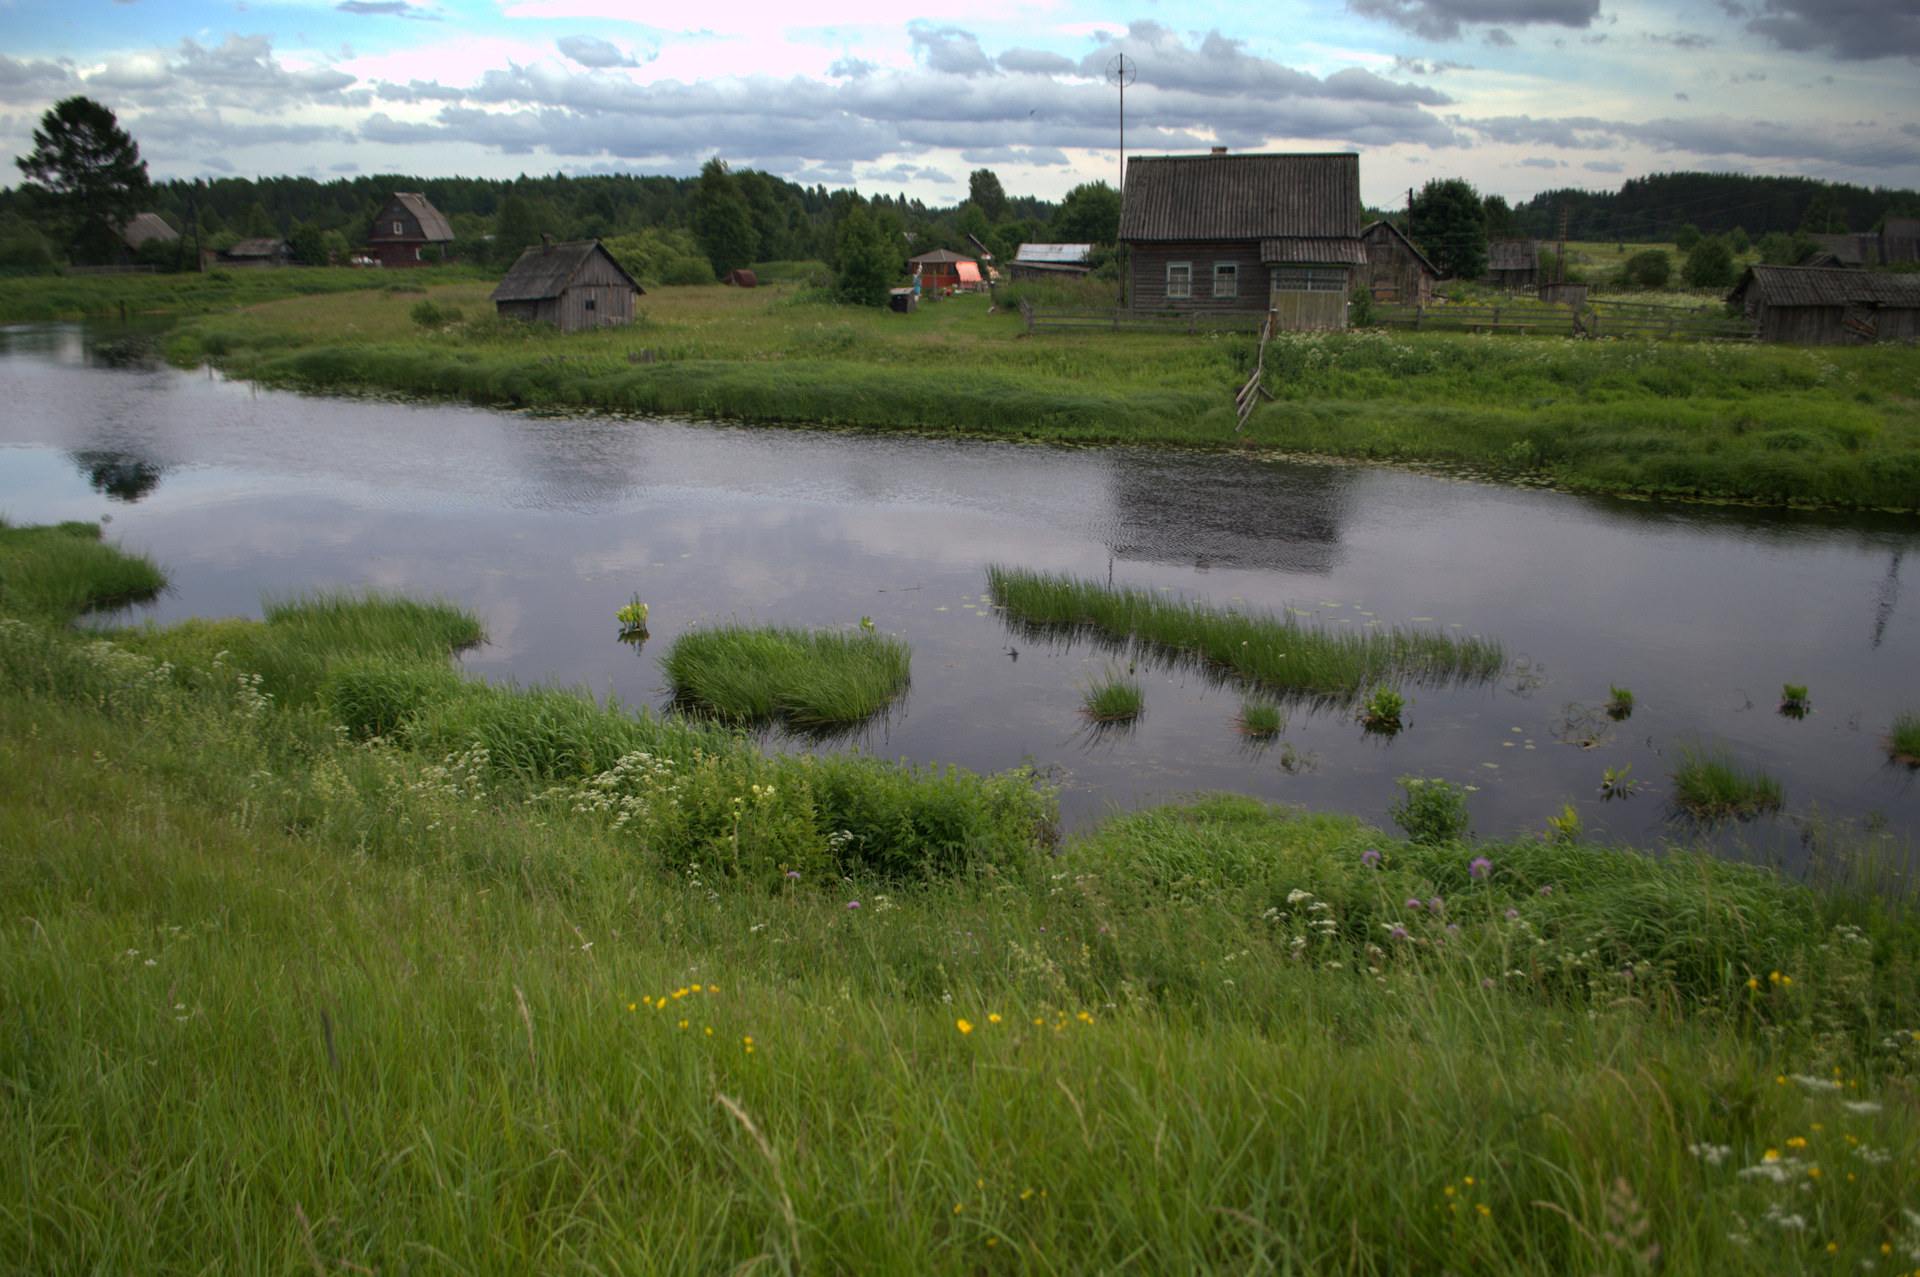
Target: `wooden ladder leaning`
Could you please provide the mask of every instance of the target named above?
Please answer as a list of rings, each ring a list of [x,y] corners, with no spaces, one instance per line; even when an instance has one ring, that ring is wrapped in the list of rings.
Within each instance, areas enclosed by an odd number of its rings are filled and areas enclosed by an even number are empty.
[[[1236,394],[1236,407],[1238,415],[1236,434],[1243,430],[1252,412],[1262,397],[1271,400],[1275,397],[1262,386],[1265,347],[1276,325],[1277,316],[1271,311],[1261,325],[1256,364],[1249,378]]]

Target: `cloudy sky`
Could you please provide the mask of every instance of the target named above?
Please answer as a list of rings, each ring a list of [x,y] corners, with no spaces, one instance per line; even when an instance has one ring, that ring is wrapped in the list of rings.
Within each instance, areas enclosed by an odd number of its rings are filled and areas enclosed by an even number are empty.
[[[429,175],[617,171],[688,174],[714,154],[794,179],[953,201],[973,167],[995,167],[1010,191],[1056,198],[1076,182],[1116,175],[1119,96],[1104,74],[1117,52],[1137,63],[1139,80],[1125,94],[1129,153],[1179,153],[1222,144],[1237,150],[1358,150],[1366,200],[1389,207],[1431,175],[1459,175],[1516,200],[1554,186],[1615,187],[1625,177],[1677,168],[1803,175],[1920,188],[1920,0],[1270,0],[1253,6],[1146,0],[825,0],[795,5],[576,0],[0,0],[0,147],[24,154],[41,111],[78,92],[108,103],[135,135],[156,177],[387,172]]]

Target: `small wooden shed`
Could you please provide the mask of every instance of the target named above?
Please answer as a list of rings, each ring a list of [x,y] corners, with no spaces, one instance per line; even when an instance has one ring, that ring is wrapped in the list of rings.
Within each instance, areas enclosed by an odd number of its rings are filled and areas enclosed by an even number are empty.
[[[1129,249],[1127,299],[1134,312],[1200,314],[1272,311],[1281,329],[1345,329],[1349,292],[1368,260],[1360,235],[1359,156],[1349,153],[1230,155],[1222,147],[1209,155],[1130,158],[1119,239]]]
[[[291,244],[283,239],[271,237],[242,239],[228,249],[216,254],[217,264],[222,267],[265,268],[293,265],[294,256]]]
[[[1757,265],[1749,267],[1726,300],[1740,305],[1764,341],[1806,344],[1864,344],[1879,341],[1908,341],[1920,339],[1920,275],[1886,273],[1858,269]]]
[[[1495,286],[1513,291],[1533,291],[1540,283],[1538,268],[1539,244],[1532,240],[1496,241],[1489,244],[1488,278]]]
[[[370,251],[383,267],[415,267],[423,264],[422,252],[427,246],[450,243],[454,236],[449,221],[420,193],[394,193],[372,223],[367,237]]]
[[[1438,270],[1396,225],[1383,220],[1369,224],[1360,234],[1366,250],[1365,275],[1374,301],[1389,304],[1424,305],[1431,301],[1432,284],[1439,278]]]
[[[923,293],[946,288],[958,288],[963,283],[959,265],[964,262],[974,268],[974,280],[979,280],[977,260],[945,249],[909,258],[908,265],[919,279]]]
[[[596,239],[553,245],[550,236],[543,236],[542,246],[526,249],[490,297],[500,316],[555,323],[564,333],[629,323],[635,316],[635,299],[645,292]]]

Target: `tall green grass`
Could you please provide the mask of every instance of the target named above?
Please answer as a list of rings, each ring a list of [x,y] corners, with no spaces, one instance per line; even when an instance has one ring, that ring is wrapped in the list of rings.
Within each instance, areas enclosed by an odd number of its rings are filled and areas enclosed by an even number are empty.
[[[153,599],[166,585],[165,573],[144,554],[130,553],[103,542],[101,525],[84,522],[68,522],[53,526],[13,527],[0,517],[0,612],[68,623],[86,612]]]
[[[804,729],[866,721],[902,694],[910,678],[910,650],[905,640],[886,634],[730,623],[683,633],[674,640],[661,662],[677,702],[690,711],[737,724],[780,720]]]
[[[1438,685],[1494,680],[1506,669],[1505,650],[1493,639],[1457,638],[1438,631],[1382,627],[1355,634],[1302,625],[1289,616],[1218,609],[1194,600],[1171,600],[1149,590],[1107,586],[1066,574],[1049,574],[995,564],[987,568],[990,591],[1012,619],[1037,634],[1075,630],[1092,631],[1120,644],[1135,644],[1231,674],[1280,696],[1316,701],[1350,701],[1376,684],[1410,682]]]
[[[299,268],[104,276],[44,276],[0,280],[0,322],[12,323],[93,316],[126,316],[158,311],[213,311],[283,299],[377,290],[393,282],[385,273],[371,270]],[[435,266],[414,272],[419,284],[486,279],[486,273],[470,266]]]
[[[1109,668],[1089,678],[1083,689],[1082,712],[1092,722],[1102,724],[1131,723],[1144,713],[1144,690],[1138,680],[1131,675]]]
[[[1673,803],[1688,815],[1704,820],[1744,819],[1780,808],[1785,796],[1779,782],[1759,767],[1739,760],[1725,743],[1716,738],[1706,743],[1695,737],[1682,737],[1671,745]]]
[[[1912,767],[1920,767],[1920,712],[1904,710],[1895,715],[1890,725],[1886,743],[1889,756],[1895,760]]]

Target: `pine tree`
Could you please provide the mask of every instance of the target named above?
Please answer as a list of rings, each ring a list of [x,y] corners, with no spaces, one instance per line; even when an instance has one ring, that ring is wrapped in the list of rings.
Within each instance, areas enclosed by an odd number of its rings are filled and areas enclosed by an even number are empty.
[[[15,160],[26,180],[20,189],[36,207],[44,208],[63,236],[82,257],[101,261],[117,255],[121,244],[116,229],[138,213],[151,188],[146,165],[140,157],[137,144],[119,127],[114,112],[92,99],[80,95],[60,101],[43,115],[40,127],[33,132],[35,151]]]
[[[880,226],[867,208],[865,201],[855,200],[836,227],[836,265],[835,290],[842,301],[863,305],[884,306],[899,270],[898,253],[887,244]]]
[[[725,162],[716,157],[704,164],[694,196],[693,229],[695,236],[717,275],[723,276],[729,271],[750,266],[755,259],[757,240],[748,203]]]
[[[991,169],[983,168],[971,173],[969,177],[969,203],[979,210],[989,224],[996,224],[1005,220],[1008,212],[1008,200],[1000,179]]]

